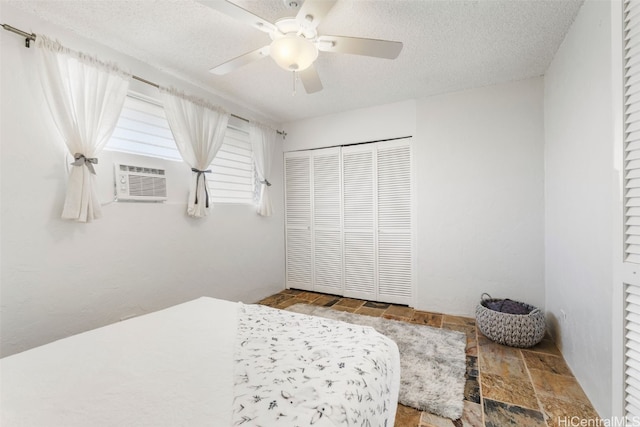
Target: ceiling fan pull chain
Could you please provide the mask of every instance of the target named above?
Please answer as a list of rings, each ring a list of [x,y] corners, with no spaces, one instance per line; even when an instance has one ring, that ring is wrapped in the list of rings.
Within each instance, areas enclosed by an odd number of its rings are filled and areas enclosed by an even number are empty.
[[[293,77],[293,89],[292,96],[295,96],[296,94],[296,72],[294,69],[292,73]]]

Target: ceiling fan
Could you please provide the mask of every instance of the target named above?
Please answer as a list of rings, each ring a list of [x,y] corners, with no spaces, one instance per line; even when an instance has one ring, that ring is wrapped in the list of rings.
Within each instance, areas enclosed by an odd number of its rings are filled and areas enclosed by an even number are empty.
[[[294,72],[294,78],[298,75],[307,93],[313,93],[322,90],[322,84],[314,65],[319,52],[344,53],[391,59],[396,59],[404,45],[400,42],[363,38],[323,35],[318,34],[317,27],[338,0],[305,0],[296,16],[281,19],[272,23],[227,0],[199,0],[199,2],[262,31],[269,34],[272,40],[270,44],[225,62],[211,69],[210,72],[219,75],[226,74],[244,65],[269,56],[283,69]],[[285,0],[286,4],[292,2]]]

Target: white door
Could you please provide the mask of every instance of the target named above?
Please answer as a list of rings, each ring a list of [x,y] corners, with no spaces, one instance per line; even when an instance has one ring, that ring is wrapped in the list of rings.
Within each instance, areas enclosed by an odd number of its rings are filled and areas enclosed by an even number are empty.
[[[343,291],[342,268],[342,243],[341,220],[342,209],[340,147],[312,151],[312,213],[313,259],[313,290],[318,292],[342,295]]]
[[[624,1],[624,34],[624,133],[623,200],[624,218],[622,275],[625,304],[625,369],[624,373],[625,389],[625,415],[632,419],[640,418],[640,1]]]
[[[376,232],[376,184],[375,163],[376,159],[374,143],[342,147],[343,183],[343,207],[344,273],[344,295],[348,297],[375,300],[377,295],[377,276],[376,255],[377,251]]]
[[[286,273],[286,287],[307,290],[313,290],[312,245],[311,222],[311,157],[309,152],[294,152],[285,154],[284,160],[285,176],[285,191]]]
[[[412,184],[411,147],[408,141],[400,140],[343,147],[343,195],[344,281],[345,295],[350,297],[411,305],[414,294],[412,212]]]
[[[413,274],[412,187],[411,147],[405,140],[377,143],[377,214],[378,247],[377,251],[378,267],[378,292],[377,299],[388,302],[403,304],[413,304]]]
[[[285,154],[286,250],[286,287],[340,295],[355,298],[411,305],[415,296],[414,283],[411,146],[408,141],[402,140],[289,153]]]

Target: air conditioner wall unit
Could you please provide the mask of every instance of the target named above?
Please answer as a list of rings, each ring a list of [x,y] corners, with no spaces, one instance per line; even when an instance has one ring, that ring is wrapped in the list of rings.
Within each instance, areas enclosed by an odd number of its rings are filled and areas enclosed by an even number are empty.
[[[163,169],[128,165],[115,163],[115,192],[116,200],[121,201],[138,201],[159,202],[167,200],[167,186],[165,170]]]

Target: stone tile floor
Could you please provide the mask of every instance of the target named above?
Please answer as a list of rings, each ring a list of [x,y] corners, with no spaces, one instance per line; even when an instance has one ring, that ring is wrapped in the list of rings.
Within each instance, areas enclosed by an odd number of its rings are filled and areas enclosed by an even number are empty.
[[[508,426],[531,427],[557,427],[570,425],[572,417],[594,423],[598,416],[553,342],[547,338],[531,349],[517,349],[493,343],[476,328],[475,319],[420,311],[404,306],[354,299],[290,289],[260,300],[260,304],[282,309],[297,303],[313,304],[364,315],[375,316],[464,332],[467,336],[467,368],[463,418],[454,421],[398,404],[395,427],[499,427]]]

